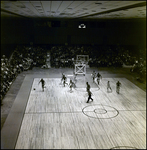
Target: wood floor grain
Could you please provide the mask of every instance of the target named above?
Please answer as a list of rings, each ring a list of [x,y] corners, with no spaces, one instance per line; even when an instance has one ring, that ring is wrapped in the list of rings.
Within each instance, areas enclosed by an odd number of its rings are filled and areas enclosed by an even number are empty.
[[[85,89],[85,83],[80,82],[86,79],[81,79],[79,84],[79,88],[75,89],[74,88],[71,94],[67,85],[64,87],[60,84],[61,78],[44,78],[46,83],[46,87],[44,92],[42,92],[41,84],[38,85],[40,78],[34,78],[34,79],[25,112],[21,127],[16,144],[15,149],[84,149],[110,149],[117,146],[128,146],[133,147],[139,149],[146,149],[146,93],[135,85],[125,78],[103,78],[100,83],[100,90],[94,90],[97,88],[94,84],[91,89],[93,94],[92,96],[94,100],[93,102],[86,103],[88,96]],[[116,82],[119,80],[122,84],[120,90],[120,94],[116,94]],[[112,90],[112,93],[107,92],[107,82],[109,79]],[[67,81],[69,83],[69,77]]]

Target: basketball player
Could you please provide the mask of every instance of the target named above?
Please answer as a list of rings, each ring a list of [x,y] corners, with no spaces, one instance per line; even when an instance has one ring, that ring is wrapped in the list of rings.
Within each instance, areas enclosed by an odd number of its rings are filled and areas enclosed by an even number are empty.
[[[45,85],[44,87],[45,84],[45,81],[42,79],[41,79],[38,84],[41,82],[42,84],[42,91],[44,92]]]
[[[62,73],[61,83],[61,85],[63,80],[63,84],[65,88],[65,84],[69,85],[65,82],[67,81],[66,75],[65,77],[64,73]]]
[[[88,82],[86,82],[87,87],[86,88],[87,93],[89,90],[90,92],[90,86]]]
[[[96,72],[94,70],[92,74],[93,84],[95,79],[96,75]]]
[[[69,88],[70,86],[70,92],[72,92],[72,88],[74,87],[74,84],[72,80],[70,78]]]
[[[108,81],[107,84],[107,93],[109,89],[110,89],[112,93],[112,90],[110,86],[110,81]]]
[[[97,74],[97,82],[99,86],[100,80],[101,78],[102,80],[102,76],[98,73]]]
[[[69,85],[68,84],[67,82],[66,84],[67,78],[64,74],[63,79],[63,84],[65,88],[65,84]]]
[[[119,94],[121,83],[118,81],[116,84],[116,92]]]
[[[92,93],[89,89],[88,91],[88,99],[86,103],[88,103],[91,98],[92,102],[93,100],[91,97]]]
[[[73,76],[74,84],[76,84],[77,80],[76,78],[77,74],[76,76],[75,72],[73,72]],[[75,85],[75,87],[76,87],[76,86]]]
[[[65,76],[63,72],[62,74],[61,81],[61,85],[63,80],[64,79],[64,75]]]
[[[75,82],[71,80],[71,82],[74,88],[76,88],[76,86]]]

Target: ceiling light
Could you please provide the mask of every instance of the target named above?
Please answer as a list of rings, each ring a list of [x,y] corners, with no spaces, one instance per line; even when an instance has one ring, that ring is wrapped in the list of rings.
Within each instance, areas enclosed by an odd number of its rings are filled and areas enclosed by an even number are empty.
[[[80,28],[86,28],[86,25],[85,24],[81,24],[77,27]]]

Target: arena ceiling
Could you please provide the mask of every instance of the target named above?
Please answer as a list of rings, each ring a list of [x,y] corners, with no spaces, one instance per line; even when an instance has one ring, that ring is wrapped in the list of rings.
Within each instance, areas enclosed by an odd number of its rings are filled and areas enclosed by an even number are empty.
[[[146,17],[146,1],[94,1],[21,1],[12,0],[8,1],[1,1],[1,17],[12,17],[39,18],[60,19],[112,19],[120,19],[141,18],[145,19]]]

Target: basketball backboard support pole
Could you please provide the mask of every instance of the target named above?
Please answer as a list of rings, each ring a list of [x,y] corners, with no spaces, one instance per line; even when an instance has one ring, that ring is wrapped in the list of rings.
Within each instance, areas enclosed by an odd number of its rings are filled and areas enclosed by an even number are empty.
[[[81,74],[86,75],[86,64],[75,64],[75,72],[76,76],[77,74]]]
[[[87,65],[89,60],[89,55],[77,55],[76,61],[79,62],[85,62]]]

